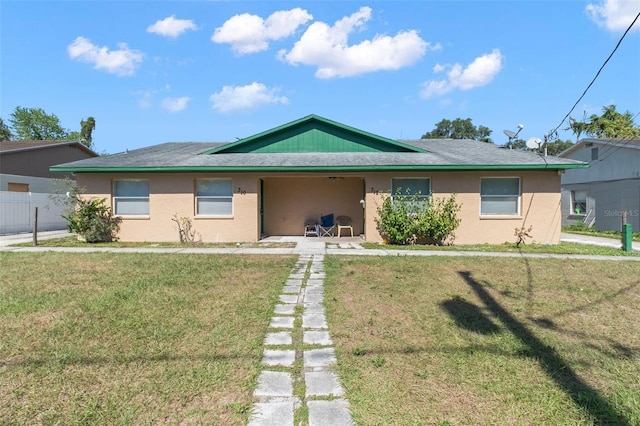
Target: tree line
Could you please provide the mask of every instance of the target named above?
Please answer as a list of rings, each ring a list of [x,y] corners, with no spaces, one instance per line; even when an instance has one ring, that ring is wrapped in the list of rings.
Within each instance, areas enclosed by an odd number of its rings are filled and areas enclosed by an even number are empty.
[[[569,126],[564,130],[571,130],[576,137],[577,142],[581,136],[592,138],[640,138],[640,126],[636,125],[630,112],[621,113],[617,111],[615,105],[604,106],[602,115],[593,114],[579,121],[571,117],[569,119]],[[486,126],[475,126],[470,118],[457,118],[453,120],[444,119],[437,123],[433,130],[422,135],[421,139],[471,139],[489,143],[493,143],[490,137],[492,131]],[[566,140],[547,138],[546,147],[548,155],[556,155],[573,145],[572,140]],[[508,149],[526,149],[526,141],[522,139],[514,139],[505,144]]]
[[[58,117],[54,114],[49,114],[40,108],[26,108],[18,106],[10,115],[8,120],[9,124],[5,124],[3,119],[0,116],[0,141],[58,140],[71,141],[79,141],[91,149],[92,145],[92,134],[96,125],[95,119],[91,116],[80,121],[80,131],[74,131],[66,129],[62,126]]]

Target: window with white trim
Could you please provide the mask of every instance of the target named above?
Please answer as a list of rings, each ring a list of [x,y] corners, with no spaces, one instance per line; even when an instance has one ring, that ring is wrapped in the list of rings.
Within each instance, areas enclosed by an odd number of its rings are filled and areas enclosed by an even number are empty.
[[[196,216],[229,216],[233,214],[233,192],[231,179],[198,179],[196,182]]]
[[[520,178],[517,177],[499,178],[481,178],[481,205],[480,209],[481,215],[519,215],[520,197]]]
[[[149,181],[138,179],[113,180],[113,204],[114,214],[124,216],[149,215]]]
[[[404,201],[408,201],[411,199],[416,198],[419,204],[427,204],[431,194],[430,178],[393,178],[392,181],[391,195],[394,202],[398,201],[400,198]]]
[[[580,215],[586,215],[587,199],[587,190],[578,190],[576,191],[571,191],[571,214]]]

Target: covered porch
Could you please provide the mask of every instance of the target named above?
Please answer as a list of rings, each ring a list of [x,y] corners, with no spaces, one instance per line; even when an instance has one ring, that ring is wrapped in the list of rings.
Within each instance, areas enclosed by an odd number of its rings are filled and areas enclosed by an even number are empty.
[[[264,177],[260,179],[260,229],[261,237],[276,236],[304,236],[305,224],[311,222],[320,223],[321,216],[333,214],[335,219],[339,216],[348,216],[351,220],[354,237],[361,241],[360,236],[365,234],[365,205],[361,201],[365,200],[365,181],[363,177],[349,176],[308,175],[306,176],[288,176]],[[344,241],[351,232],[343,233],[340,240]],[[310,236],[306,238],[332,239],[330,237]],[[336,228],[334,235],[338,236]]]

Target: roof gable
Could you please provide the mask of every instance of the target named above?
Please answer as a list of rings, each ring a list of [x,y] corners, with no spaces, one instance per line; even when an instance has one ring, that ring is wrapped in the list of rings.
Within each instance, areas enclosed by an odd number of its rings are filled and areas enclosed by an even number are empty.
[[[326,153],[333,152],[337,153],[344,152],[427,152],[423,149],[369,133],[314,115],[310,115],[300,119],[272,129],[208,151],[202,154],[233,153],[296,153],[321,152]]]

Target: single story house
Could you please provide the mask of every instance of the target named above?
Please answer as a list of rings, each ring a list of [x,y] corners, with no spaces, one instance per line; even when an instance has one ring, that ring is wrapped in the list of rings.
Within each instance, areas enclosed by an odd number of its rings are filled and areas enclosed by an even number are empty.
[[[491,144],[470,140],[392,140],[312,114],[297,120],[231,143],[166,143],[132,151],[53,166],[52,171],[73,172],[87,196],[107,199],[116,215],[123,218],[119,235],[121,241],[178,241],[178,231],[172,217],[187,217],[205,242],[253,242],[267,236],[303,235],[306,222],[330,213],[350,217],[354,233],[371,242],[383,241],[376,225],[377,210],[386,195],[398,190],[443,197],[455,194],[462,207],[460,213],[461,223],[456,233],[455,244],[514,242],[516,228],[532,225],[533,240],[542,243],[558,243],[561,231],[560,178],[562,170],[585,167],[583,162],[506,149]]]
[[[44,231],[65,229],[67,223],[61,216],[65,206],[58,205],[50,198],[50,194],[62,192],[64,187],[60,179],[71,178],[71,172],[51,172],[50,167],[56,164],[97,157],[96,153],[78,141],[38,141],[0,141],[0,234],[10,234],[33,231],[35,223],[35,208],[38,208],[38,231]]]
[[[54,192],[57,187],[53,179],[62,179],[71,176],[68,172],[55,172],[50,170],[51,166],[65,162],[70,162],[95,157],[99,155],[78,141],[49,141],[36,140],[32,141],[0,141],[0,191],[48,193]]]
[[[589,164],[589,168],[568,170],[562,176],[562,218],[563,226],[571,225],[577,222],[583,222],[588,226],[603,231],[608,230],[621,231],[623,214],[635,232],[640,231],[640,139],[629,139],[583,139],[561,153],[559,157],[585,162]]]

